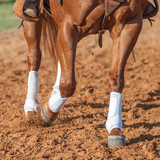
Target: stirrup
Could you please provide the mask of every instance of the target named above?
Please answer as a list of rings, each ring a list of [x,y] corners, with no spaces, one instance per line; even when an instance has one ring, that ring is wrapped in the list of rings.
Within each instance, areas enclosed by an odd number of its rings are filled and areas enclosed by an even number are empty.
[[[36,3],[35,2],[31,2],[30,5],[26,0],[26,3],[24,5],[23,12],[28,16],[33,17],[31,18],[36,18],[37,16],[37,12]],[[27,3],[29,4],[26,4]]]
[[[155,9],[154,5],[150,2],[149,1],[146,9],[144,13],[144,15],[146,15],[154,11]]]
[[[23,10],[24,6],[24,4],[26,0],[17,0],[14,5],[13,10],[13,11],[17,16],[26,21],[35,22],[39,21],[40,18],[42,14],[43,8],[43,1],[45,0],[39,0],[38,2],[37,9],[37,13],[38,11],[37,17],[31,17],[25,14]]]

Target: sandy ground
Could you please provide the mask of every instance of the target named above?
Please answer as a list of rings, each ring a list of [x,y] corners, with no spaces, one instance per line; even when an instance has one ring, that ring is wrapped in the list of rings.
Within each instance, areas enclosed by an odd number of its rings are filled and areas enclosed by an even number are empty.
[[[149,22],[145,19],[143,29],[135,48],[136,63],[130,55],[125,71],[125,87],[123,93],[123,107],[122,111],[123,125],[122,131],[126,137],[126,147],[121,147],[107,148],[107,141],[108,133],[104,126],[107,118],[109,98],[110,93],[108,79],[108,75],[111,68],[111,48],[112,42],[108,33],[104,36],[102,49],[98,48],[97,35],[87,37],[79,43],[77,51],[76,70],[76,74],[77,86],[75,94],[67,102],[65,108],[61,111],[57,120],[49,125],[42,122],[39,113],[32,120],[28,121],[25,116],[23,108],[26,96],[27,88],[28,69],[27,62],[27,46],[23,36],[22,30],[12,30],[0,34],[0,159],[24,159],[28,160],[35,159],[74,160],[95,160],[112,159],[116,160],[127,159],[160,159],[160,73],[160,14],[155,18],[156,22],[151,29]],[[50,56],[44,55],[42,60],[42,64],[39,73],[39,96],[40,108],[44,103],[48,101],[48,97],[55,81],[55,71],[50,60]]]

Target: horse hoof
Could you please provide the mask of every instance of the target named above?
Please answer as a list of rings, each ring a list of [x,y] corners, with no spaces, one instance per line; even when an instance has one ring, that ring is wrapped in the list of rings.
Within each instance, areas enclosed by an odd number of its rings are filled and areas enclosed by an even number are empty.
[[[125,146],[125,137],[123,136],[109,136],[108,139],[108,145],[109,149],[110,147],[121,146]]]
[[[41,117],[43,121],[48,123],[51,122],[55,121],[57,119],[58,115],[54,116],[56,117],[51,117],[47,115],[44,109],[44,105],[41,110]]]

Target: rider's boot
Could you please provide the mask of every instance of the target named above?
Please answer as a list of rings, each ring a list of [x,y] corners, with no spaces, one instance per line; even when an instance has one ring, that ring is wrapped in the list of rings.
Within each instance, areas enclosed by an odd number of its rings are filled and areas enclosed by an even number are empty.
[[[26,1],[24,5],[24,13],[29,16],[32,17],[37,17],[37,10],[35,4],[35,2],[31,1]]]
[[[144,15],[146,15],[150,13],[155,10],[155,8],[152,3],[148,1],[148,5],[144,13]]]

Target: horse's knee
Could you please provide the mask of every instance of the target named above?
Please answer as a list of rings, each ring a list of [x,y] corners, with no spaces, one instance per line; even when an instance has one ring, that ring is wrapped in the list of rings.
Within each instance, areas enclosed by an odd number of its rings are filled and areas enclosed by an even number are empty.
[[[62,98],[69,97],[70,97],[74,94],[76,87],[76,81],[74,80],[63,80],[61,77],[60,83],[59,90],[60,88],[61,96]]]
[[[112,93],[113,92],[117,92],[121,93],[123,91],[124,85],[124,75],[119,72],[118,71],[118,70],[114,71],[111,71],[109,74],[109,85]]]

